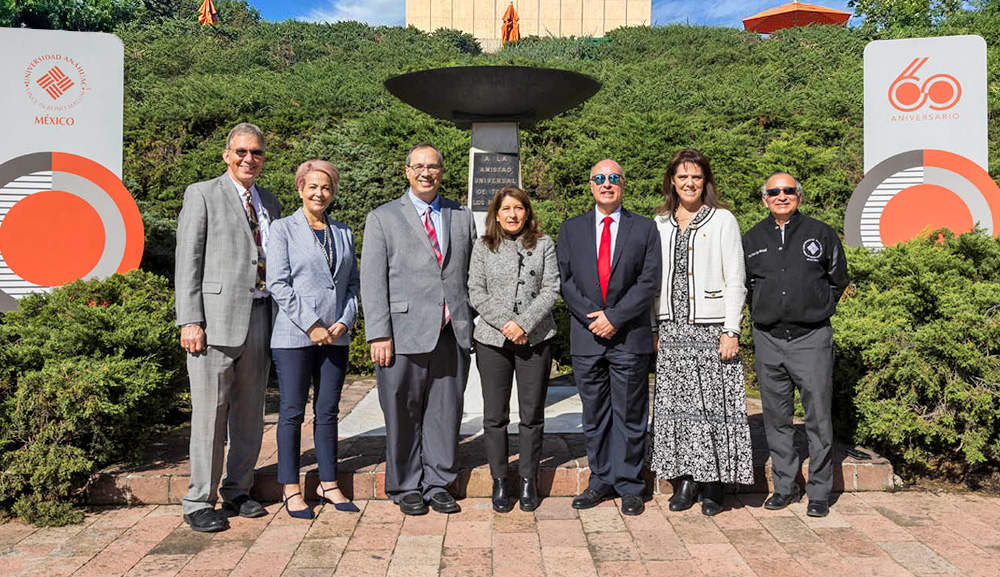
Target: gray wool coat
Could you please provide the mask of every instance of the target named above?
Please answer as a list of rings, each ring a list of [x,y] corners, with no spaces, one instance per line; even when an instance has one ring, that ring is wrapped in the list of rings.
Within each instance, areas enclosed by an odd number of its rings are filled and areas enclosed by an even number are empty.
[[[542,235],[533,249],[525,249],[519,241],[504,240],[496,252],[491,251],[481,239],[474,244],[469,269],[469,302],[481,317],[474,331],[474,339],[484,344],[499,347],[506,341],[500,329],[510,320],[514,320],[528,335],[529,345],[534,346],[556,335],[556,326],[551,311],[559,294],[560,284],[555,244],[549,236]]]

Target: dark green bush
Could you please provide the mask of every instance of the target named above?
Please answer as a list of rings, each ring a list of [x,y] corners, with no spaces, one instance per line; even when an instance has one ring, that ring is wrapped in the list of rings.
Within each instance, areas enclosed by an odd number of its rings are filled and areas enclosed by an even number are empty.
[[[38,293],[21,299],[18,309],[0,318],[0,471],[0,509],[39,524],[59,525],[81,519],[81,513],[72,510],[72,505],[85,488],[91,474],[112,463],[134,461],[167,417],[178,408],[178,392],[185,390],[186,381],[174,318],[173,294],[165,278],[138,270],[101,281],[78,281],[46,293]]]
[[[1000,242],[979,231],[955,237],[946,231],[939,243],[937,233],[874,253],[861,250],[852,251],[848,260],[853,283],[834,318],[836,355],[835,384],[836,425],[841,436],[865,444],[918,469],[926,468],[939,458],[968,467],[1000,462],[1000,363],[996,355],[1000,347]]]

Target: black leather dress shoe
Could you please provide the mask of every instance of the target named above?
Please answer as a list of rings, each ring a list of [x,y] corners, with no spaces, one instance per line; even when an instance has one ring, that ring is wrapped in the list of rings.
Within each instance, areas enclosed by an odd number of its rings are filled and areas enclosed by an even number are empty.
[[[536,486],[534,478],[522,477],[520,483],[519,502],[519,506],[522,511],[529,512],[534,511],[537,507],[539,503]]]
[[[507,487],[505,478],[493,478],[492,504],[494,511],[501,513],[509,512],[513,507],[512,501]]]
[[[702,513],[707,516],[713,516],[723,511],[724,489],[721,482],[709,482],[703,484],[702,491]]]
[[[801,497],[797,491],[791,494],[774,493],[764,502],[764,508],[770,510],[779,510],[784,508],[791,504],[799,501]]]
[[[412,493],[403,496],[398,503],[400,508],[401,512],[407,515],[423,515],[428,512],[428,508],[420,494]]]
[[[222,505],[222,509],[240,517],[249,518],[258,518],[267,515],[267,512],[261,504],[251,498],[247,495],[242,495],[231,501],[223,501]]]
[[[807,515],[811,517],[824,517],[828,515],[829,511],[829,506],[827,501],[814,500],[810,500],[807,507]]]
[[[644,511],[644,504],[642,496],[639,494],[626,494],[621,497],[621,512],[623,515],[636,516],[642,514]]]
[[[433,510],[439,513],[448,514],[456,513],[461,511],[461,507],[457,503],[452,495],[446,491],[441,491],[430,497],[430,505]]]
[[[184,522],[189,524],[192,530],[199,532],[215,532],[224,531],[230,527],[226,518],[221,512],[211,508],[203,508],[192,513],[183,515]]]
[[[694,503],[698,495],[699,489],[699,484],[689,477],[684,477],[679,483],[676,490],[670,500],[668,509],[671,511],[683,511],[689,509]]]
[[[606,495],[598,493],[588,487],[572,501],[572,507],[575,509],[589,509],[601,503],[605,499]]]

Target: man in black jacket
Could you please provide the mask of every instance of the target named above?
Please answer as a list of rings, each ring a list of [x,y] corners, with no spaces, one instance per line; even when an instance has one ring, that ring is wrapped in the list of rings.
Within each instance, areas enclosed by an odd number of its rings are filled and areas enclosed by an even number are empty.
[[[793,447],[794,389],[798,387],[805,412],[805,425],[809,444],[810,464],[806,492],[809,498],[808,516],[821,517],[828,515],[828,499],[833,480],[831,402],[833,358],[833,331],[829,320],[849,282],[845,256],[838,236],[830,226],[798,212],[803,189],[789,173],[779,172],[768,178],[762,188],[762,201],[771,214],[744,235],[743,242],[746,264],[747,300],[752,317],[756,372],[760,385],[765,430],[771,455],[774,491],[763,506],[768,509],[781,509],[800,498],[800,489],[795,480],[801,464]]]

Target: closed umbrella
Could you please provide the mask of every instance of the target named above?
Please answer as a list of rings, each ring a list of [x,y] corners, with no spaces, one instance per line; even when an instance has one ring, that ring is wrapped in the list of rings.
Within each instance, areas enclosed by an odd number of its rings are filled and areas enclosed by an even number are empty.
[[[744,19],[743,23],[746,30],[761,33],[771,33],[778,30],[796,27],[815,25],[828,25],[845,26],[852,13],[822,5],[800,2],[796,1],[778,6],[761,12]]]

